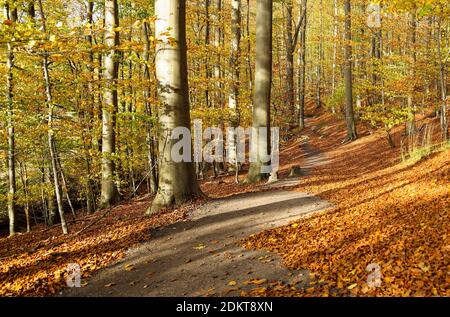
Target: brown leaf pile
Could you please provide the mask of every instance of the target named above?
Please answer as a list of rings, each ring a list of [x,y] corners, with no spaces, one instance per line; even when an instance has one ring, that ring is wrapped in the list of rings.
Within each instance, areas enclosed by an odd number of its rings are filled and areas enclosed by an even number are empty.
[[[8,238],[0,239],[0,296],[41,296],[54,294],[66,285],[67,266],[72,263],[79,263],[84,278],[96,271],[122,258],[128,248],[151,238],[150,229],[159,227],[185,219],[188,211],[192,209],[195,204],[191,204],[179,209],[148,217],[143,216],[150,203],[150,199],[142,199],[121,205],[113,209],[109,214],[77,236],[76,233],[95,221],[96,217],[101,217],[105,211],[101,211],[93,216],[79,218],[76,223],[70,225],[71,234],[62,237],[60,227],[56,226],[48,230],[37,231]]]
[[[321,131],[330,135],[322,140],[309,131],[313,146],[324,149],[331,160],[327,165],[316,169],[312,176],[305,178],[298,190],[314,193],[334,203],[336,207],[326,212],[299,221],[291,225],[257,234],[243,241],[246,248],[257,248],[277,252],[282,255],[287,266],[292,269],[308,268],[316,278],[312,279],[311,288],[299,290],[291,286],[255,290],[245,295],[262,296],[340,296],[344,295],[369,296],[450,296],[449,256],[450,244],[449,228],[450,210],[450,154],[448,150],[416,163],[410,162],[401,163],[399,151],[390,149],[383,134],[377,133],[346,145],[340,145],[339,141],[343,139],[337,128],[326,127]],[[382,283],[378,288],[369,287],[367,266],[374,263],[381,267]]]

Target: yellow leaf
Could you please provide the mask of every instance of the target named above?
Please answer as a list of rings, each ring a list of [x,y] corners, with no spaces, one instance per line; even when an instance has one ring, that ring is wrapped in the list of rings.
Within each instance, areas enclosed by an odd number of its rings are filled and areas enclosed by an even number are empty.
[[[236,286],[237,284],[237,282],[235,281],[231,281],[227,284],[230,286]]]
[[[358,285],[359,284],[355,283],[351,285],[347,288],[350,290],[351,290],[358,286]]]
[[[135,268],[133,264],[129,264],[125,265],[125,270],[127,271],[131,271],[135,270]]]
[[[201,250],[207,247],[203,244],[200,244],[197,246],[193,248],[197,250]]]

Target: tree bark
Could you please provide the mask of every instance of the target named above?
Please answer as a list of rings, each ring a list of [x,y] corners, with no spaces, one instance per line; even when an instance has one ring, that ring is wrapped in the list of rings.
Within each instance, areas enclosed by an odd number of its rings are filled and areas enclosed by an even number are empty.
[[[150,88],[150,70],[148,65],[149,61],[150,53],[150,41],[149,39],[150,27],[148,23],[144,21],[142,28],[144,42],[143,59],[144,63],[143,72],[143,77],[145,84],[144,83],[143,95],[145,112],[150,120],[152,113],[151,105],[149,101],[150,95],[149,86]],[[149,121],[147,121],[146,126],[147,155],[149,172],[150,192],[154,195],[157,191],[158,182],[156,168],[156,161],[154,148],[154,144],[152,134],[152,127]]]
[[[267,128],[267,135],[257,133],[256,140],[256,150],[254,147],[251,151],[256,151],[256,161],[250,163],[250,168],[247,177],[246,182],[251,183],[257,182],[267,178],[268,174],[262,172],[262,167],[268,163],[263,162],[263,157],[270,154],[270,109],[271,95],[272,73],[272,34],[273,4],[271,0],[257,0],[257,19],[256,23],[257,27],[256,38],[256,68],[254,97],[253,114],[253,129]]]
[[[440,89],[441,103],[442,101],[440,120],[441,124],[442,138],[445,143],[449,138],[447,111],[447,104],[446,106],[447,98],[447,85],[445,65],[443,62],[442,49],[442,34],[441,25],[442,21],[441,18],[439,20],[437,34],[437,47],[439,63],[439,75]]]
[[[345,0],[344,6],[345,16],[345,41],[346,39],[345,48],[344,74],[345,90],[345,110],[347,129],[347,140],[350,141],[357,139],[357,135],[353,107],[353,85],[352,64],[353,58],[352,47],[351,18],[351,7],[350,0]]]
[[[89,46],[88,61],[88,66],[87,68],[89,73],[88,94],[90,109],[90,111],[83,111],[87,114],[85,120],[88,134],[91,130],[91,123],[94,117],[95,102],[94,79],[94,54],[92,49],[93,43],[93,24],[94,4],[94,0],[87,0],[87,21],[90,25],[90,32],[86,38]],[[95,199],[93,191],[93,187],[91,179],[91,158],[90,151],[91,145],[87,144],[83,139],[83,144],[85,152],[87,175],[85,183],[86,197],[86,204],[88,214],[95,212]]]
[[[231,82],[229,94],[229,102],[228,104],[231,116],[229,124],[230,127],[237,127],[239,123],[238,109],[239,105],[238,103],[239,93],[240,66],[239,62],[240,54],[241,26],[241,0],[232,0],[232,6],[231,31],[232,35],[231,46],[230,67],[231,77]],[[230,142],[227,145],[229,149],[229,159],[231,164],[236,165],[237,155],[236,150],[235,133],[232,131],[228,138]]]
[[[54,183],[55,193],[63,234],[68,234],[68,230],[65,218],[63,205],[62,198],[61,188],[57,163],[57,156],[56,143],[54,137],[53,124],[54,106],[51,85],[50,75],[48,66],[49,64],[48,60],[48,56],[45,52],[42,63],[44,78],[47,107],[48,107],[48,143]],[[47,32],[46,27],[46,20],[42,4],[42,0],[39,0],[38,4],[44,32]]]
[[[116,170],[114,161],[116,142],[116,117],[118,106],[118,97],[117,88],[119,61],[115,47],[119,44],[119,33],[116,29],[119,25],[117,0],[105,0],[105,44],[108,49],[108,51],[104,58],[104,78],[106,86],[104,92],[104,105],[102,111],[102,170],[101,193],[101,208],[107,208],[117,203],[120,199],[119,193],[114,179]]]
[[[222,78],[221,59],[221,54],[219,50],[221,42],[222,34],[222,29],[221,24],[220,17],[222,10],[222,0],[215,0],[215,13],[213,16],[214,28],[214,32],[213,45],[216,50],[217,54],[217,60],[214,66],[214,78],[216,82],[215,105],[218,109],[222,108],[224,105],[224,98],[222,90],[223,88]]]
[[[16,225],[17,227],[16,218],[15,200],[16,190],[16,171],[15,164],[16,160],[15,155],[15,139],[14,116],[14,84],[13,80],[14,58],[13,48],[11,43],[7,41],[7,59],[6,64],[7,68],[6,77],[6,91],[7,111],[6,115],[7,119],[7,129],[8,149],[7,154],[8,158],[7,162],[8,176],[8,194],[7,203],[9,223],[9,235],[12,236],[16,233]],[[17,22],[17,8],[10,9],[8,2],[5,2],[4,10],[6,18],[12,21],[13,24]]]
[[[334,96],[336,92],[337,72],[337,55],[338,33],[339,29],[338,18],[339,11],[338,10],[338,0],[334,0],[333,2],[334,8],[334,18],[333,33],[334,39],[333,50],[333,54],[332,75],[332,95]],[[333,105],[332,112],[335,113],[335,109]]]
[[[316,108],[320,108],[322,104],[322,94],[323,60],[323,43],[324,39],[323,34],[323,0],[320,0],[319,4],[320,18],[319,38],[319,42],[317,54],[318,62],[317,66],[316,99]]]
[[[414,7],[413,11],[410,15],[411,42],[412,61],[411,68],[410,72],[412,77],[411,81],[412,83],[411,90],[408,96],[407,100],[407,104],[409,113],[408,116],[408,120],[406,123],[406,134],[409,136],[413,136],[416,132],[416,122],[415,118],[416,114],[415,95],[415,81],[417,56],[416,52],[417,32],[417,25],[416,8]]]
[[[253,93],[253,73],[252,69],[251,52],[251,43],[250,22],[250,0],[247,0],[246,24],[247,45],[247,54],[246,59],[247,63],[247,67],[249,74],[249,89],[251,96]]]
[[[211,106],[210,97],[210,80],[211,76],[210,63],[210,59],[209,54],[207,54],[205,60],[205,77],[206,81],[205,100],[206,107],[210,107]],[[205,24],[206,22],[205,29],[205,46],[209,48],[210,42],[211,31],[210,14],[210,5],[211,0],[205,0]]]
[[[292,0],[284,0],[285,22],[285,28],[286,32],[285,41],[286,65],[286,70],[285,68],[286,76],[285,89],[286,105],[292,115],[290,121],[294,116],[295,110],[294,71],[294,49],[293,32],[292,28],[293,22],[293,5]],[[291,123],[296,123],[294,122],[288,122]]]
[[[302,130],[305,126],[305,105],[306,83],[306,44],[307,10],[307,0],[300,0],[300,16],[303,17],[299,22],[302,25],[299,25],[300,35],[300,45],[298,49],[298,96],[299,122],[299,128]]]
[[[163,208],[181,204],[202,195],[196,179],[192,157],[190,162],[175,162],[171,156],[171,150],[176,141],[171,139],[171,132],[177,127],[184,127],[190,130],[190,112],[187,61],[186,32],[186,8],[185,1],[179,0],[155,0],[155,12],[159,19],[155,23],[155,32],[157,36],[168,31],[169,37],[161,36],[161,41],[157,43],[155,60],[159,100],[161,104],[159,108],[159,128],[160,174],[158,192],[147,214],[151,214],[157,212]],[[168,37],[172,38],[176,41],[176,45],[171,44]]]

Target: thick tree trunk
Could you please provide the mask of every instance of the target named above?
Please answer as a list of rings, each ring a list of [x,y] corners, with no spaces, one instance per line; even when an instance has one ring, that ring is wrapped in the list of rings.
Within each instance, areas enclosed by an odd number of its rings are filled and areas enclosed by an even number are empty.
[[[357,139],[357,135],[353,107],[353,84],[352,65],[353,57],[351,40],[352,42],[351,25],[351,7],[350,0],[345,0],[344,6],[345,16],[345,41],[346,39],[345,48],[344,74],[345,90],[345,111],[347,127],[347,140],[350,141]]]
[[[305,17],[300,21],[300,44],[298,50],[298,99],[299,119],[298,123],[300,129],[304,129],[305,125],[305,105],[306,83],[306,47],[307,13],[307,0],[300,0],[300,17]]]
[[[116,29],[119,25],[118,16],[118,7],[117,0],[105,0],[105,44],[108,49],[104,59],[104,78],[106,86],[104,92],[104,105],[102,111],[102,165],[101,198],[101,208],[107,208],[117,203],[120,199],[119,193],[114,179],[116,170],[114,161],[116,142],[116,115],[118,107],[118,99],[117,86],[119,62],[115,46],[119,45],[119,34]]]
[[[273,4],[271,0],[257,0],[257,13],[256,52],[256,65],[255,86],[253,112],[253,129],[267,128],[267,135],[257,133],[256,140],[256,148],[252,148],[253,153],[256,157],[256,161],[250,163],[250,167],[246,181],[249,183],[257,182],[267,178],[268,174],[262,172],[262,167],[269,163],[263,161],[264,156],[270,155],[270,107],[271,95],[272,73],[272,22]]]
[[[175,162],[171,156],[172,147],[178,140],[172,140],[171,134],[175,128],[180,127],[190,129],[190,112],[187,63],[186,30],[186,10],[185,1],[179,0],[155,0],[155,13],[159,18],[155,23],[155,33],[160,34],[168,32],[168,37],[163,37],[157,45],[157,53],[155,61],[159,99],[161,103],[159,110],[159,148],[161,161],[160,176],[158,191],[150,209],[146,212],[150,214],[156,212],[166,207],[183,203],[201,195],[200,189],[197,183],[191,154],[190,162]],[[169,37],[178,42],[176,46],[170,43]],[[189,150],[184,147],[184,151]]]
[[[7,162],[8,178],[8,196],[7,203],[9,223],[9,235],[12,236],[16,233],[16,218],[15,201],[16,189],[15,146],[14,111],[14,84],[13,82],[14,56],[12,44],[8,41],[7,46],[7,59],[6,64],[7,68],[6,77],[6,90],[7,112],[7,129],[8,149],[7,154],[8,158]],[[17,22],[17,9],[15,8],[10,9],[9,4],[6,2],[4,7],[5,17],[15,23]]]

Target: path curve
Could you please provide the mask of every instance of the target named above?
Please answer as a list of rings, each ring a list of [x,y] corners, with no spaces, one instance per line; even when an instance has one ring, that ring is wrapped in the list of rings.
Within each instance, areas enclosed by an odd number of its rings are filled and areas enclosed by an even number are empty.
[[[60,295],[65,296],[222,296],[238,296],[244,282],[253,279],[272,281],[283,281],[287,283],[305,283],[306,272],[292,272],[285,268],[279,256],[263,251],[246,251],[238,244],[239,240],[264,230],[288,224],[302,216],[329,208],[330,204],[316,197],[303,193],[291,191],[274,191],[239,195],[210,202],[194,211],[188,221],[178,223],[150,232],[151,240],[129,251],[125,259],[95,274],[85,287],[64,290]],[[234,280],[240,289],[233,290]]]

